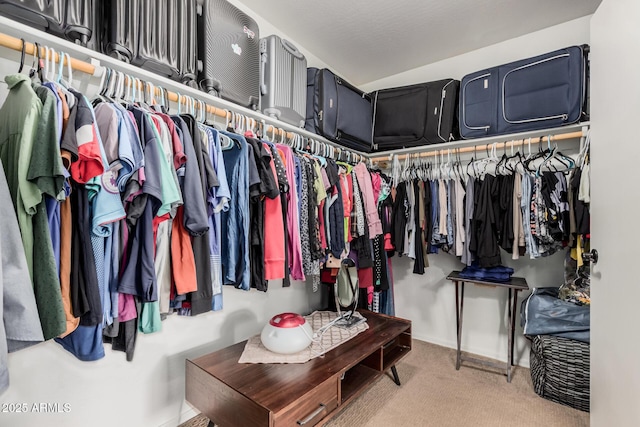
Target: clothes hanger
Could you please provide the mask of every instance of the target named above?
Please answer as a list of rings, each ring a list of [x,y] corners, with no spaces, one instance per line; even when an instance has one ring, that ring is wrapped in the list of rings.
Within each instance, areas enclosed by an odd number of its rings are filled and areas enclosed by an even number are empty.
[[[118,81],[120,78],[118,71],[112,70],[112,72],[108,79],[107,88],[106,86],[105,96],[111,100],[112,102],[115,101],[115,95],[117,87]]]
[[[202,124],[206,124],[207,120],[208,110],[208,106],[204,101],[200,100],[198,100],[199,106],[200,106],[200,110],[202,114],[201,122]]]
[[[581,170],[585,164],[588,163],[588,157],[590,149],[590,139],[591,141],[590,132],[590,128],[586,134],[584,143],[581,148],[578,155],[576,163]]]
[[[42,64],[41,71],[40,75],[39,73],[40,82],[43,83],[48,80],[49,65],[49,61],[50,53],[48,46],[45,45],[43,48],[44,52],[44,60]]]
[[[326,157],[324,157],[324,142],[313,140],[315,145],[316,145],[316,148],[314,152],[314,156],[320,163],[321,167],[326,167],[327,165]]]
[[[41,52],[41,48],[38,42],[35,42],[34,45],[35,47],[33,55],[33,59],[32,66],[29,73],[29,77],[34,80],[37,76],[40,81],[42,81],[42,73]]]
[[[111,69],[107,68],[108,67],[103,67],[99,85],[98,86],[98,90],[92,101],[92,104],[94,107],[101,102],[112,102],[105,96],[107,85],[108,80],[111,74]]]
[[[51,82],[56,82],[56,73],[55,60],[56,52],[54,48],[47,48],[47,53],[46,58],[47,58],[44,76],[46,81]]]
[[[501,157],[499,159],[495,166],[495,174],[504,176],[506,171],[505,164],[507,159],[506,152],[506,148],[507,142],[503,142],[503,153]]]
[[[516,172],[516,168],[519,161],[521,161],[521,157],[520,152],[519,150],[514,153],[514,146],[516,142],[517,141],[513,140],[511,142],[511,152],[510,156],[508,156],[506,161],[505,164],[506,171],[507,171],[512,174]],[[518,162],[517,161],[515,165],[512,165],[512,161],[517,158]],[[522,140],[522,143],[524,143],[524,140]]]
[[[539,176],[541,172],[543,166],[547,165],[554,154],[554,152],[551,148],[550,139],[550,135],[547,135],[547,147],[544,151],[542,156],[543,158],[542,162],[539,163],[535,171],[536,172],[536,176]]]
[[[21,57],[19,66],[18,73],[21,73],[23,69],[24,65],[26,50],[26,43],[24,39],[22,37],[21,40]]]
[[[534,161],[547,155],[547,151],[545,148],[543,151],[541,144],[542,141],[542,137],[540,137],[540,142],[538,152],[532,155],[530,154],[524,163],[526,169],[530,172],[531,172],[535,173],[537,168],[534,167],[533,170],[530,166],[530,164]]]

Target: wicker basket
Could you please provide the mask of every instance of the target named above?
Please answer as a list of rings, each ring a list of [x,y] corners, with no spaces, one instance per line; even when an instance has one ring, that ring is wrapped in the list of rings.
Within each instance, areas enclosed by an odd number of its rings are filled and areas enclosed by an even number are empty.
[[[588,343],[547,335],[538,335],[533,337],[532,342],[530,356],[531,376],[535,392],[543,398],[584,411],[589,412],[590,406],[590,347]]]

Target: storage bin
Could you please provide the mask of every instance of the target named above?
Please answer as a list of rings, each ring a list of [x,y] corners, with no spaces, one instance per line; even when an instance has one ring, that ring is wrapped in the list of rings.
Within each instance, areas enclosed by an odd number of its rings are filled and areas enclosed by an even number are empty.
[[[544,398],[583,411],[589,412],[590,404],[590,345],[584,342],[548,335],[537,335],[532,338],[530,357],[531,376],[535,393]]]

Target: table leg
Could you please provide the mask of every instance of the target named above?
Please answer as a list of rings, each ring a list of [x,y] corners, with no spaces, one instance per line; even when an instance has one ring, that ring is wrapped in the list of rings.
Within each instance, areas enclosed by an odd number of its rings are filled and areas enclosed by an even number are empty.
[[[510,287],[508,290],[508,350],[508,356],[506,374],[507,372],[507,382],[511,383],[511,379],[512,353],[512,342],[513,338],[512,329],[512,318],[514,317],[512,314],[512,290]]]
[[[394,364],[391,368],[391,372],[392,372],[394,378],[394,382],[399,386],[401,385],[398,373],[395,365]]]
[[[457,349],[456,366],[456,370],[460,370],[461,360],[461,338],[462,332],[463,312],[464,290],[464,282],[455,281],[456,291],[456,313],[457,335]]]
[[[518,292],[520,291],[514,289],[512,315],[511,333],[512,335],[510,353],[511,351],[511,363],[513,367],[513,357],[515,342],[515,332],[516,320],[517,304],[517,300]]]

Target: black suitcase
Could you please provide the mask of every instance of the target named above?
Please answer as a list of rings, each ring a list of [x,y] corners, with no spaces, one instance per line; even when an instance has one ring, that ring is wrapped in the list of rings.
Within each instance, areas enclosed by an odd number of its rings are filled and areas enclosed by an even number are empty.
[[[196,25],[197,7],[196,0],[106,0],[104,4],[106,27],[104,37],[104,53],[153,72],[189,84],[195,85],[197,61],[196,55],[197,49]]]
[[[91,42],[95,28],[94,18],[97,13],[97,0],[50,0],[46,1],[40,0],[0,0],[0,14],[40,30],[46,31],[59,37],[65,38],[79,44],[86,46]]]
[[[370,97],[327,69],[308,68],[308,94],[312,93],[311,100],[307,100],[307,111],[305,123],[305,128],[310,131],[321,135],[346,147],[365,152],[372,152],[372,121],[373,111]]]
[[[198,58],[201,63],[201,69],[198,79],[200,88],[206,92],[253,109],[259,109],[260,103],[260,41],[258,25],[252,18],[225,0],[198,0]]]
[[[376,150],[387,150],[446,142],[458,138],[457,119],[457,109],[459,81],[452,79],[446,79],[437,81],[406,86],[379,90],[370,94],[373,100],[374,116],[373,144]]]
[[[463,138],[473,138],[557,127],[578,122],[588,119],[587,105],[589,72],[588,61],[589,46],[574,46],[469,74],[462,79],[461,83],[459,107],[460,123],[460,131]]]
[[[261,64],[261,98],[260,102],[263,113],[298,127],[303,127],[305,122],[307,86],[307,64],[305,56],[291,43],[274,34],[260,40]]]

